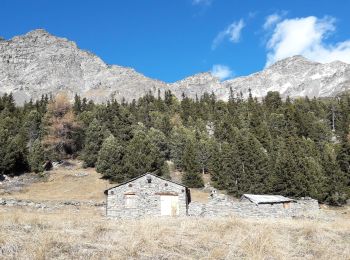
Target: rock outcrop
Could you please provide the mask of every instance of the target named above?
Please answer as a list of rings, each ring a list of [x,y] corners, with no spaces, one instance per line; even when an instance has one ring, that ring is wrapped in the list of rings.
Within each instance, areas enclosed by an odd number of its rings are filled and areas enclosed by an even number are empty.
[[[44,94],[55,94],[61,91],[67,93],[72,97],[75,93],[98,102],[104,101],[113,97],[119,99],[123,97],[128,100],[139,97],[150,91],[155,92],[159,88],[163,88],[166,84],[162,82],[148,78],[130,68],[105,64],[102,60],[95,55],[86,51],[80,50],[75,43],[63,38],[56,37],[43,30],[36,30],[30,32],[23,36],[17,36],[8,41],[0,41],[0,93],[12,92],[17,102],[22,103],[26,100],[39,98]]]

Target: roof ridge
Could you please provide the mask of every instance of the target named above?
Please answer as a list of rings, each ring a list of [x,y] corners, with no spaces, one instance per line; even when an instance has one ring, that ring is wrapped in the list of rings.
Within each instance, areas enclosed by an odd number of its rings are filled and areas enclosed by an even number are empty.
[[[148,174],[160,179],[171,182],[178,185],[182,186],[186,188],[188,188],[188,187],[180,183],[170,180],[164,178],[155,174],[152,172],[147,172],[138,176],[128,180],[129,181],[125,181],[115,186],[109,188],[104,191],[105,195],[108,191],[108,190],[118,187],[133,181],[142,177],[148,175]]]

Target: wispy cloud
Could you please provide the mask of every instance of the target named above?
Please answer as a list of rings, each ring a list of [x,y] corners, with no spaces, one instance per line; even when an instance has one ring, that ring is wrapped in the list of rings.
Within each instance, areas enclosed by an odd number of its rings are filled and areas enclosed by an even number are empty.
[[[213,76],[217,77],[221,80],[226,80],[224,79],[232,78],[234,75],[231,69],[227,66],[219,64],[215,64],[217,65],[213,65],[211,72]]]
[[[272,14],[268,16],[267,17],[263,26],[264,29],[266,30],[270,28],[281,20],[281,16],[277,14]]]
[[[212,46],[212,48],[213,50],[217,48],[221,43],[221,42],[227,38],[232,42],[235,43],[239,42],[241,35],[242,30],[245,26],[244,20],[242,19],[238,20],[240,21],[236,21],[231,24],[224,30],[218,33],[218,34],[213,41]]]
[[[335,23],[336,22],[335,18],[331,17],[318,18],[314,16],[307,17],[290,19],[285,19],[278,22],[273,26],[271,26],[272,33],[270,38],[267,43],[267,56],[266,67],[281,59],[295,55],[302,55],[309,59],[320,62],[330,62],[336,60],[338,60],[350,63],[350,39],[348,40],[331,44],[326,43],[325,40],[336,30]]]
[[[266,30],[270,29],[283,19],[287,14],[289,12],[285,11],[279,11],[274,13],[270,15],[269,15],[265,18],[265,22],[263,26],[264,29]]]
[[[203,5],[208,6],[212,4],[213,0],[192,0],[192,4],[195,5]]]

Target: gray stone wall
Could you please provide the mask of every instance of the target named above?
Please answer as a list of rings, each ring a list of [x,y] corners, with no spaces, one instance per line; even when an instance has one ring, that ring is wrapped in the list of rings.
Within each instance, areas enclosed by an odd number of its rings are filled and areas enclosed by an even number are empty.
[[[73,207],[77,208],[84,207],[95,207],[104,208],[105,206],[105,202],[87,201],[75,201],[71,200],[61,201],[46,201],[48,200],[41,201],[37,201],[21,199],[9,198],[0,198],[0,206],[11,207],[26,207],[38,209],[46,209],[50,210],[57,209],[64,207]]]
[[[317,213],[319,209],[318,201],[313,199],[307,198],[299,200],[295,202],[290,202],[288,206],[282,203],[274,204],[261,204],[257,205],[253,203],[245,201],[233,201],[226,196],[214,197],[207,203],[202,203],[194,202],[190,203],[188,213],[191,216],[214,217],[216,216],[221,217],[230,216],[249,217],[264,218],[299,217],[308,216]]]
[[[122,218],[135,218],[143,216],[161,216],[161,194],[171,194],[178,195],[179,203],[179,216],[186,216],[188,207],[185,187],[177,184],[157,177],[152,175],[146,175],[120,186],[108,190],[107,199],[106,215],[109,217]],[[126,205],[126,196],[134,194],[135,202],[134,207],[130,208]],[[151,177],[151,183],[148,183],[147,178]]]

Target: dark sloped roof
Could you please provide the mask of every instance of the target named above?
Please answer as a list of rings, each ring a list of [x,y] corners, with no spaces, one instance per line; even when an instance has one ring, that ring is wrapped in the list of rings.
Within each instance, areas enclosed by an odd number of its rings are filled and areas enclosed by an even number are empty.
[[[105,194],[107,194],[108,190],[124,185],[135,180],[143,177],[147,175],[151,175],[157,178],[173,183],[181,186],[186,188],[187,190],[188,188],[188,187],[182,184],[172,181],[156,175],[152,173],[146,173],[141,175],[137,177],[136,177],[124,182],[110,188],[105,190],[104,193]]]

